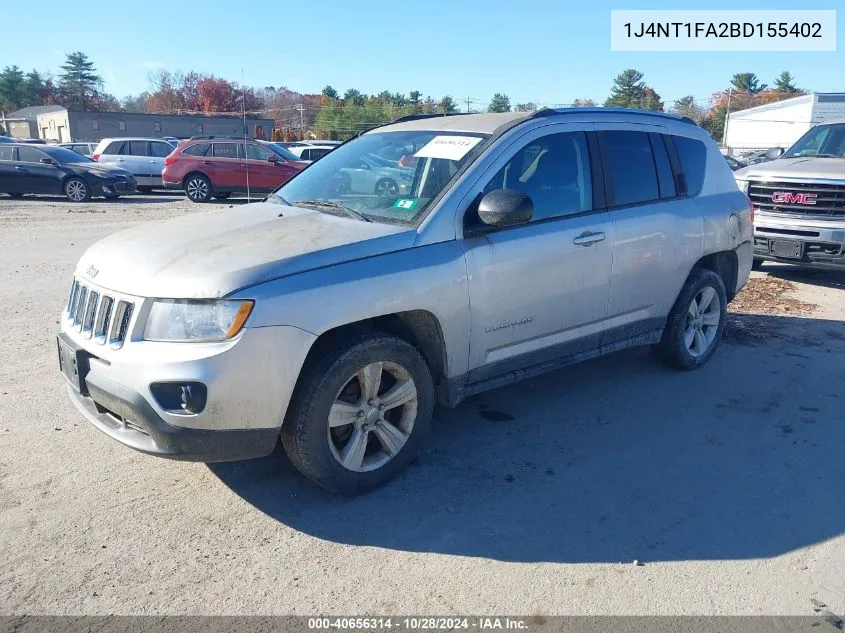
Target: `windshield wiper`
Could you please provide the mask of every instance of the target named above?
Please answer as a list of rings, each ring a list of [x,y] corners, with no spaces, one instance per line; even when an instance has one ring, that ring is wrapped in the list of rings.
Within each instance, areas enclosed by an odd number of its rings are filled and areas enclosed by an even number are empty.
[[[795,157],[814,157],[837,158],[843,158],[843,156],[833,154],[823,153],[813,153],[807,154],[801,153]]]
[[[319,209],[335,209],[343,212],[350,216],[365,222],[372,222],[372,219],[350,208],[335,202],[327,200],[301,200],[293,203],[293,206],[310,206]]]

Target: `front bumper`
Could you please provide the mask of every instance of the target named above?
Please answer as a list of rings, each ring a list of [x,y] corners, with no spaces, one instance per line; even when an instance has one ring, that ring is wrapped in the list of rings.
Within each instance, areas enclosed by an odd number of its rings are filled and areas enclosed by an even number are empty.
[[[754,240],[754,258],[770,261],[775,261],[819,269],[842,270],[845,266],[845,220],[817,220],[782,217],[759,213],[755,219]],[[775,253],[775,240],[790,240],[803,244],[799,257],[783,257]]]
[[[134,178],[123,181],[104,181],[99,185],[103,195],[110,196],[126,194],[132,194],[136,192],[137,182]]]

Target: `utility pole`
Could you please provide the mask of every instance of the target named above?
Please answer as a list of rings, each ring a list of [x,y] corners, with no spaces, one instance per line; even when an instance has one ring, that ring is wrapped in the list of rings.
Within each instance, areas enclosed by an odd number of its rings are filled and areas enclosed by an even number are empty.
[[[467,109],[467,113],[470,113],[470,106],[471,98],[469,97],[466,98]]]
[[[732,92],[732,88],[730,88],[728,96],[725,120],[723,128],[723,136],[722,143],[723,147],[726,147],[726,142],[728,127],[729,117],[731,104]]]
[[[300,114],[300,129],[301,137],[305,138],[304,137],[304,105],[301,103],[296,106],[296,108]]]

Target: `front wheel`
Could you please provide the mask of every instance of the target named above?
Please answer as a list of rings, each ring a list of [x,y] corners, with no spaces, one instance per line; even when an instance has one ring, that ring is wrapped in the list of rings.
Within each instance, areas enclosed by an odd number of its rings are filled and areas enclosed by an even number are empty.
[[[186,195],[191,201],[199,203],[208,202],[212,196],[212,186],[208,178],[201,174],[192,174],[186,179],[184,187]]]
[[[656,355],[669,366],[680,369],[694,369],[706,363],[716,350],[724,330],[727,313],[727,299],[724,284],[720,276],[712,271],[704,269],[694,269],[690,275],[669,315],[660,343],[655,346]]]
[[[91,199],[91,195],[90,188],[86,182],[79,178],[71,178],[64,184],[64,193],[68,200],[72,202],[85,202]]]
[[[324,349],[304,370],[282,428],[281,436],[285,451],[298,470],[318,484],[334,493],[353,494],[381,485],[395,476],[409,464],[418,453],[430,424],[434,402],[432,378],[426,363],[418,351],[404,339],[374,331]]]

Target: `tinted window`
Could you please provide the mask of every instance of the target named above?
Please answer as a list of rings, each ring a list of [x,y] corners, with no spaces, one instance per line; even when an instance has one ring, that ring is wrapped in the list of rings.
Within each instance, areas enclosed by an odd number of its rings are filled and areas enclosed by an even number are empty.
[[[607,177],[612,184],[614,205],[634,204],[659,199],[659,191],[654,159],[648,134],[643,132],[625,131],[605,131],[598,134],[603,162],[607,173]]]
[[[706,167],[706,161],[707,147],[700,141],[686,137],[676,136],[672,136],[677,151],[682,170],[685,176],[687,184],[687,194],[693,196],[697,195],[701,191],[704,179]]]
[[[48,157],[44,153],[31,147],[23,146],[19,148],[19,156],[18,160],[22,162],[37,163],[42,159]]]
[[[75,151],[59,147],[52,147],[46,152],[49,156],[58,162],[63,163],[84,163],[91,162],[90,158],[84,156]]]
[[[151,155],[155,157],[165,158],[173,151],[173,147],[170,144],[162,142],[150,142]]]
[[[248,159],[255,160],[268,161],[271,157],[275,156],[273,152],[263,147],[249,143],[246,146],[246,154]]]
[[[322,149],[316,148],[318,149],[311,149],[310,152],[311,160],[316,160],[327,154],[330,150],[326,149]]]
[[[650,138],[658,177],[658,181],[661,198],[670,198],[676,196],[676,190],[674,182],[674,176],[663,136],[656,134],[649,134]]]
[[[585,134],[580,132],[549,135],[532,142],[517,153],[496,175],[484,189],[485,193],[497,189],[511,189],[523,192],[531,197],[534,207],[534,220],[577,213],[592,209],[592,186],[589,153]]]
[[[13,160],[14,146],[5,144],[0,144],[0,160],[7,161]]]
[[[123,141],[114,141],[109,143],[105,150],[104,149],[103,154],[110,155],[115,155],[120,153],[124,143]]]
[[[213,143],[213,156],[221,158],[239,158],[238,149],[238,143]]]
[[[134,156],[146,156],[149,154],[148,149],[148,145],[147,141],[129,141],[128,146],[128,150],[124,147],[124,153]]]
[[[301,151],[300,155],[300,159],[303,160],[312,160],[311,155],[311,150],[309,149],[305,149]]]
[[[208,150],[209,144],[207,143],[197,143],[199,144],[192,145],[184,149],[181,153],[192,156],[201,156],[205,155],[207,148]]]

